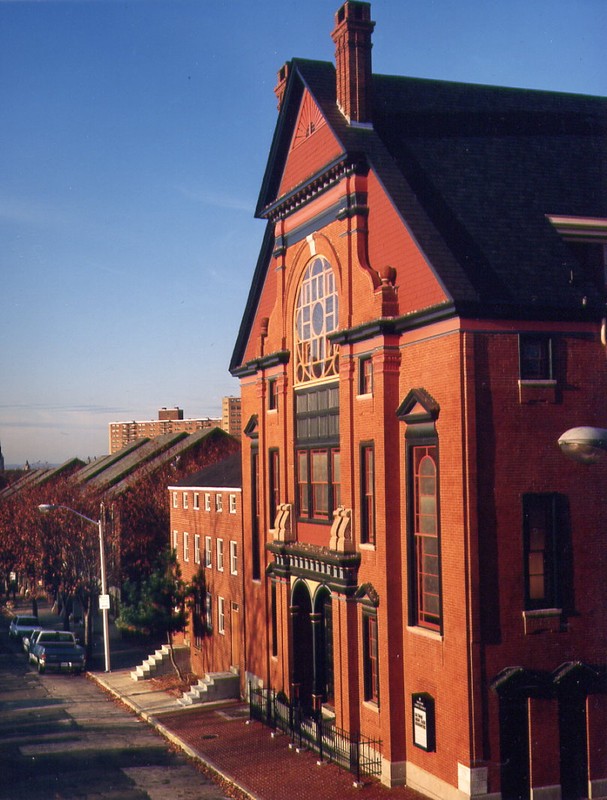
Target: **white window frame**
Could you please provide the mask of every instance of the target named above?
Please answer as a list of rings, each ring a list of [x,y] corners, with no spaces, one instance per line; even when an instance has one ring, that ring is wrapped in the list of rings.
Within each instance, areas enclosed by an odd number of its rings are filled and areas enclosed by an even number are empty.
[[[179,535],[178,530],[173,530],[173,549],[176,553],[178,549]]]
[[[218,625],[218,633],[224,635],[225,633],[225,599],[221,596],[216,597],[218,601],[217,605]]]
[[[223,497],[222,493],[216,493],[215,498],[215,509],[216,513],[222,513],[223,509]]]
[[[229,497],[229,511],[231,514],[235,514],[237,510],[236,495],[234,494],[230,494]]]
[[[178,493],[177,491],[173,491],[172,496],[173,494],[173,508],[178,508]]]
[[[200,509],[200,505],[199,494],[198,492],[194,492],[193,495],[193,506],[194,510],[198,510]]]
[[[216,540],[216,548],[217,570],[223,573],[224,569],[224,541],[221,537]]]
[[[206,492],[205,493],[204,497],[205,503],[205,510],[206,512],[210,512],[211,508],[211,504],[210,493]]]
[[[212,568],[212,537],[207,535],[205,538],[205,568]]]
[[[183,558],[184,562],[189,562],[189,533],[185,531],[183,533]]]
[[[183,508],[188,510],[189,506],[189,499],[188,494],[187,492],[183,492],[183,499],[182,497],[183,504]]]
[[[238,575],[238,549],[236,541],[230,540],[230,575]]]
[[[200,564],[200,535],[195,533],[194,538],[194,561],[196,564]]]

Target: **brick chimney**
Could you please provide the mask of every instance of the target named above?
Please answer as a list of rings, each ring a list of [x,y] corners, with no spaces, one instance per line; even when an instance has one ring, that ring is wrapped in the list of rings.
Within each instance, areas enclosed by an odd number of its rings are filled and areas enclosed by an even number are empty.
[[[290,63],[286,62],[281,68],[278,73],[277,80],[277,84],[274,90],[278,103],[278,111],[281,108],[283,100],[289,73]]]
[[[331,35],[336,47],[336,83],[338,107],[349,123],[371,123],[372,91],[371,35],[375,24],[370,18],[370,3],[347,0],[338,11],[335,17],[335,27]]]

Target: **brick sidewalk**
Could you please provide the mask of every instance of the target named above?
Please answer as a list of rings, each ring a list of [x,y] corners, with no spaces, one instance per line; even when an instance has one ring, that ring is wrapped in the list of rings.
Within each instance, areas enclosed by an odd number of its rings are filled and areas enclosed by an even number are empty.
[[[165,713],[158,718],[161,725],[199,754],[207,764],[257,800],[346,800],[354,797],[365,800],[423,800],[422,795],[406,788],[387,789],[374,779],[366,779],[363,787],[354,787],[354,775],[331,763],[317,764],[318,755],[308,750],[297,751],[289,747],[290,739],[288,735],[280,734],[273,737],[270,729],[259,722],[248,722],[248,710],[246,706],[239,705],[212,710],[199,709],[188,712]]]

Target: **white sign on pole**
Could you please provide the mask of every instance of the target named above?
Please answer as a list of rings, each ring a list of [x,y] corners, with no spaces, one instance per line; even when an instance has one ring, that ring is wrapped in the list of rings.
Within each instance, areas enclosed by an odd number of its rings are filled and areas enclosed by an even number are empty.
[[[99,610],[110,610],[110,594],[104,594],[99,596]]]

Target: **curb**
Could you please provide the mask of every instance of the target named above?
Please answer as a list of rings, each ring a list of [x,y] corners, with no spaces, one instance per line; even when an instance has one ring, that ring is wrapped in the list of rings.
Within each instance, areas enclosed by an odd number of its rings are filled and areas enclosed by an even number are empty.
[[[117,691],[99,675],[91,672],[85,672],[86,676],[94,681],[100,686],[126,705],[138,716],[157,731],[166,739],[181,750],[189,757],[196,761],[200,762],[203,766],[223,780],[229,783],[250,800],[263,800],[259,796],[252,793],[239,783],[237,779],[225,772],[196,749],[186,743],[167,728],[157,717],[143,710],[126,696]]]

